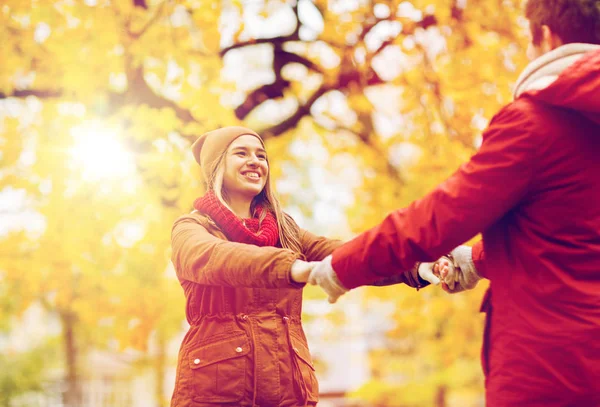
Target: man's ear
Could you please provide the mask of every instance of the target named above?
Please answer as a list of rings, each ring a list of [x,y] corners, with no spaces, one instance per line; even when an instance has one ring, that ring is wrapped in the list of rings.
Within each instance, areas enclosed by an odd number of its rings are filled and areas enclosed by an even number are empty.
[[[554,33],[550,28],[550,27],[546,25],[542,25],[541,30],[542,28],[542,46],[544,53],[552,50],[564,44],[563,43],[559,36]]]

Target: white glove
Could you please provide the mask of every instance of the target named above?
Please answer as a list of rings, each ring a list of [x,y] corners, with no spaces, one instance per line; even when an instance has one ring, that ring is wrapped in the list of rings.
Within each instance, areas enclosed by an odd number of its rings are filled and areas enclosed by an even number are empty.
[[[418,273],[420,278],[434,285],[438,285],[440,282],[440,278],[434,274],[434,266],[438,263],[437,262],[433,263],[420,263],[418,269]]]
[[[328,296],[328,303],[335,303],[339,297],[348,291],[339,280],[331,265],[332,257],[330,254],[320,262],[317,263],[312,270],[308,278],[308,283],[312,285],[319,285],[325,292]]]
[[[473,289],[481,278],[477,271],[472,259],[472,251],[471,247],[465,246],[459,246],[451,251],[452,261],[454,267],[448,269],[448,273],[444,276],[442,276],[443,281],[447,284],[448,288],[447,292],[454,293],[466,290]]]
[[[318,262],[308,262],[301,260],[297,259],[292,263],[290,272],[291,278],[294,282],[299,283],[306,283],[310,274],[312,270]]]

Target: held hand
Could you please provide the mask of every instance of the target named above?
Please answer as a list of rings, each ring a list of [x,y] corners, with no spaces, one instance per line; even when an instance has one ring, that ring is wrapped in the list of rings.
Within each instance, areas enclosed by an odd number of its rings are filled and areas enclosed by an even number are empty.
[[[442,287],[446,292],[455,293],[474,288],[482,277],[478,274],[472,259],[471,248],[467,246],[459,246],[450,252],[453,259],[452,266],[448,265],[440,264],[438,269],[443,282]]]
[[[291,272],[291,278],[294,282],[299,283],[306,283],[312,270],[318,262],[307,262],[302,260],[296,259],[292,264],[290,274]]]
[[[456,269],[451,261],[448,258],[444,257],[434,264],[434,274],[441,278],[441,285],[443,290],[449,293],[453,293],[454,288],[456,283],[456,278],[460,271]]]
[[[439,260],[435,263],[421,263],[418,268],[418,273],[420,278],[434,285],[438,285],[440,282],[439,273],[437,267]]]
[[[328,303],[335,303],[339,297],[348,291],[342,284],[337,277],[337,276],[331,265],[332,258],[331,254],[320,262],[316,263],[308,279],[308,283],[312,285],[319,285],[325,292],[328,296]]]

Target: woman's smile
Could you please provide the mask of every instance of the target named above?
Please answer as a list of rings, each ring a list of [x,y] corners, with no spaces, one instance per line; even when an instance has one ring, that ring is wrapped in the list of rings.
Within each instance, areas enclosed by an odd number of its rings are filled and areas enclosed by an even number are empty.
[[[262,176],[257,171],[253,170],[248,170],[250,171],[246,171],[242,172],[242,174],[248,181],[253,182],[260,182]]]
[[[261,141],[257,137],[250,135],[242,135],[232,142],[228,148],[225,160],[225,171],[223,181],[223,185],[230,200],[240,200],[249,202],[262,191],[266,183],[269,172],[269,168],[266,153]]]

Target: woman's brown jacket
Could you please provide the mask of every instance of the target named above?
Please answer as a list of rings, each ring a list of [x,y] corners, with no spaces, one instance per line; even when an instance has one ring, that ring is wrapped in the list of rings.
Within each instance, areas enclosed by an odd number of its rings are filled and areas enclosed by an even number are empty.
[[[261,247],[229,241],[215,223],[205,215],[194,212],[177,219],[172,230],[172,260],[186,297],[186,316],[190,327],[180,348],[172,407],[205,407],[226,406],[261,407],[314,405],[318,400],[318,385],[312,360],[301,324],[302,284],[294,283],[290,277],[291,264],[297,259],[317,261],[327,256],[343,242],[319,237],[299,228],[298,233],[303,253],[275,247]],[[390,282],[421,287],[415,269]]]

